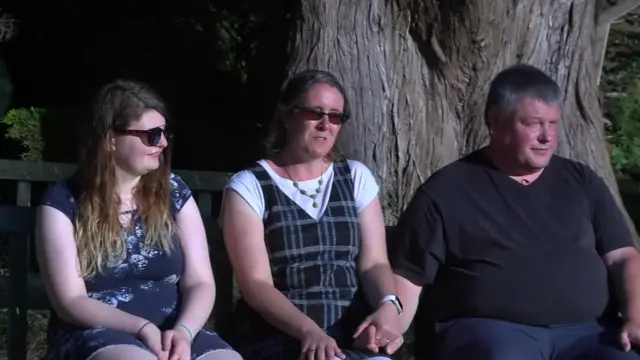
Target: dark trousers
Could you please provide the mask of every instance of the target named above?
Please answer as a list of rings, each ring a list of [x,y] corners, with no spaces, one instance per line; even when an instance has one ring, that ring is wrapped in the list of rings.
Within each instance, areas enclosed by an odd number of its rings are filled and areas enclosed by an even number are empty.
[[[640,356],[633,352],[623,352],[619,340],[619,329],[612,326],[607,326],[596,322],[572,325],[542,327],[522,325],[493,319],[468,318],[455,320],[437,325],[436,350],[437,360],[465,360],[469,359],[478,360],[640,360]]]

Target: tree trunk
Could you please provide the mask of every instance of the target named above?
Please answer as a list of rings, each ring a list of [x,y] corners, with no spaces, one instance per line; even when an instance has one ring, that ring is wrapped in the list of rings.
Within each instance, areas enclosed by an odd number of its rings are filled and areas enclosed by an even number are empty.
[[[532,64],[544,70],[557,81],[567,94],[558,154],[590,164],[605,180],[622,205],[603,136],[603,122],[598,102],[595,65],[592,44],[595,31],[596,2],[591,0],[523,1],[489,0],[305,0],[298,3],[290,48],[289,76],[305,68],[319,68],[331,71],[344,82],[353,107],[353,121],[346,126],[339,141],[342,150],[351,157],[362,161],[370,167],[383,186],[382,200],[387,221],[392,224],[420,184],[437,169],[486,144],[488,139],[483,117],[485,99],[491,79],[505,67],[520,62]]]

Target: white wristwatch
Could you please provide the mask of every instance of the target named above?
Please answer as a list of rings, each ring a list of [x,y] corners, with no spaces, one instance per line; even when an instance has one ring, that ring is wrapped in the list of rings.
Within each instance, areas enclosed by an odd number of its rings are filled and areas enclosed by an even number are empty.
[[[381,306],[385,303],[387,302],[391,302],[395,306],[398,313],[400,315],[403,311],[403,306],[400,300],[397,296],[393,295],[387,295],[383,297],[383,299],[379,302],[379,306]]]

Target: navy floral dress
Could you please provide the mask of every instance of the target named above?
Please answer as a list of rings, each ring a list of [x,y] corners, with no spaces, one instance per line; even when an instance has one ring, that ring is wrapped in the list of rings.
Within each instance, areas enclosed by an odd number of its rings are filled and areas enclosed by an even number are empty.
[[[126,233],[127,249],[126,258],[114,267],[103,268],[103,272],[85,280],[88,296],[126,312],[150,320],[162,330],[173,329],[177,318],[181,299],[178,286],[184,265],[183,256],[178,238],[174,235],[174,246],[170,253],[144,244],[145,232],[139,217],[132,211],[135,221],[131,231]],[[48,333],[48,349],[45,360],[85,360],[97,351],[105,347],[115,345],[134,345],[148,350],[146,346],[133,335],[104,328],[80,328],[64,323],[52,312]],[[41,203],[55,208],[66,214],[74,222],[76,211],[73,180],[69,179],[53,186],[44,195]],[[192,347],[192,359],[196,359],[210,352],[231,347],[216,334],[204,329],[194,336]],[[174,214],[178,213],[193,193],[178,176],[172,174],[170,180],[171,193]]]

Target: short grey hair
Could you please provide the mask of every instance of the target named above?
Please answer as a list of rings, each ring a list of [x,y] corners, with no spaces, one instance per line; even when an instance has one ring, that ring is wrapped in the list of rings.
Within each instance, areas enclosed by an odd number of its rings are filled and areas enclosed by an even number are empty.
[[[491,109],[497,109],[499,113],[506,114],[514,111],[521,100],[526,98],[538,100],[546,104],[562,107],[564,99],[564,95],[558,84],[549,76],[541,70],[532,65],[524,64],[519,64],[508,67],[501,72],[492,80],[485,108],[485,124],[489,127],[489,120],[488,116]]]

